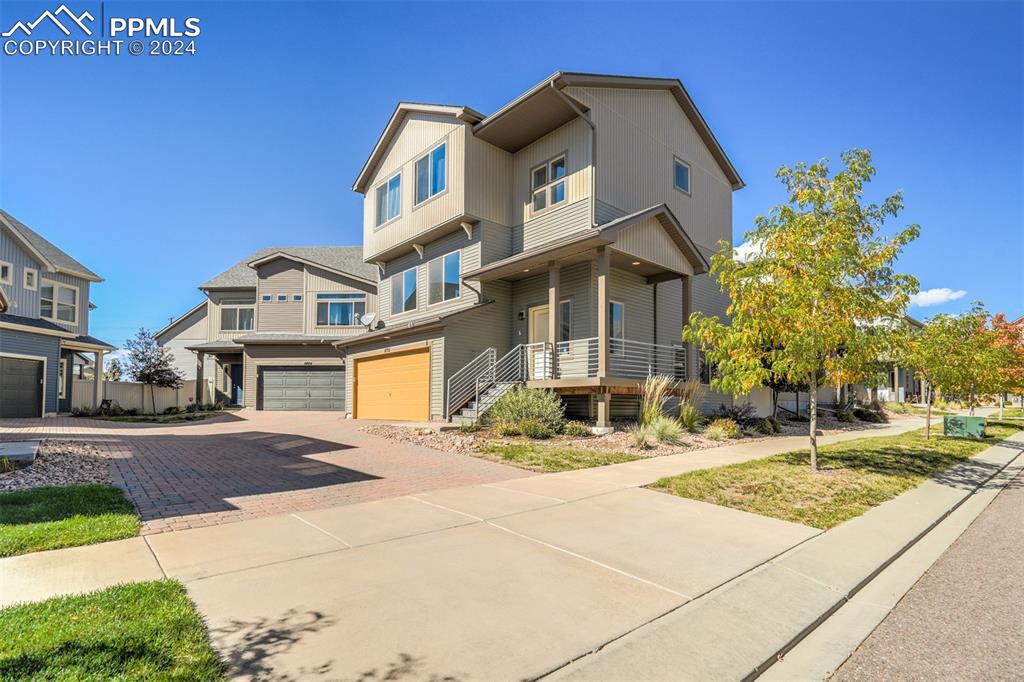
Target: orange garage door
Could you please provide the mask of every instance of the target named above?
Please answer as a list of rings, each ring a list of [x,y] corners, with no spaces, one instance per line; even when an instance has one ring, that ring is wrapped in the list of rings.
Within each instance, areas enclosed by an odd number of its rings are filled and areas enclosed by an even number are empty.
[[[355,405],[354,410],[356,418],[425,421],[429,419],[430,371],[430,359],[429,348],[415,351],[392,353],[356,360],[354,378]]]

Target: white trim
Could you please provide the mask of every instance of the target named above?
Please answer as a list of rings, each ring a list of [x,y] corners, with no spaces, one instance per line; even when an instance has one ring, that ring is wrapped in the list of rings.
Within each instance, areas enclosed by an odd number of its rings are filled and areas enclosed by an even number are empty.
[[[413,313],[419,309],[419,295],[418,266],[412,266],[390,276],[388,279],[391,280],[390,286],[391,290],[389,294],[391,300],[386,303],[390,312],[390,318],[394,318],[402,315]],[[415,293],[414,309],[408,310],[404,309],[406,294],[404,286],[404,275],[410,271],[414,271]],[[396,313],[393,306],[394,296],[394,279],[398,277],[402,277],[402,310]]]
[[[44,316],[41,311],[42,298],[40,289],[40,318],[58,324],[78,327],[80,319],[79,311],[81,304],[81,292],[79,287],[54,280],[47,279],[45,286],[51,286],[53,290],[52,308],[53,316],[51,317]],[[73,289],[75,292],[75,319],[71,321],[59,319],[57,315],[59,304],[59,288]]]
[[[413,188],[413,211],[418,208],[443,195],[448,192],[448,178],[449,156],[447,150],[447,134],[443,141],[428,148],[425,153],[415,156],[412,162]],[[428,172],[427,176],[428,190],[431,183],[433,173],[433,169],[430,158],[434,151],[445,146],[445,183],[444,188],[433,194],[429,194],[421,201],[417,201],[417,188],[418,176],[416,171],[416,167],[419,162],[426,159],[428,166]]]
[[[9,329],[17,331],[21,331],[29,333],[73,339],[78,335],[69,331],[59,331],[50,329],[46,329],[32,326],[0,321],[0,329]]]
[[[314,322],[313,326],[316,330],[320,331],[340,329],[351,329],[363,326],[362,322],[354,323],[349,325],[337,324],[319,324],[318,308],[321,302],[319,297],[324,296],[341,295],[362,296],[362,299],[357,298],[337,299],[326,299],[322,302],[328,304],[328,320],[331,316],[329,311],[331,303],[349,303],[353,305],[353,320],[355,317],[355,303],[361,302],[364,303],[364,315],[369,311],[369,293],[360,291],[317,291],[315,292],[310,292],[313,296],[313,310]]]
[[[24,289],[31,291],[38,291],[39,285],[39,273],[37,269],[25,267],[23,269],[23,276],[22,281]],[[32,274],[32,280],[33,284],[29,286],[28,279],[29,272]]]
[[[10,285],[13,286],[13,277],[14,267],[12,263],[7,261],[0,260],[0,284]],[[3,278],[2,274],[2,270],[3,266],[7,266],[8,272],[7,277]]]
[[[43,365],[43,379],[41,395],[40,415],[45,416],[48,414],[45,409],[46,402],[48,371],[48,361],[46,356],[38,356],[5,352],[0,352],[0,357],[6,357],[18,359],[23,359],[37,361],[42,361]]]
[[[383,228],[389,224],[400,219],[402,216],[403,203],[402,198],[402,170],[391,175],[385,180],[373,188],[374,214],[374,230],[378,230]],[[396,177],[399,178],[398,196],[399,200],[398,213],[394,216],[385,220],[381,223],[377,223],[378,218],[377,213],[378,206],[377,201],[377,193],[381,188],[385,188],[385,206],[387,206],[387,187]]]
[[[432,259],[426,262],[427,276],[427,308],[461,299],[462,277],[462,268],[461,249],[456,249]],[[456,282],[458,294],[450,298],[444,298],[444,288],[445,284],[444,275],[444,264],[442,260],[453,254],[458,254],[459,260],[459,275]],[[442,296],[441,300],[432,302],[430,299],[430,265],[434,262],[439,260],[442,261],[441,267],[442,281]]]
[[[256,303],[228,303],[220,302],[217,304],[219,311],[217,326],[219,332],[237,333],[238,332],[255,332],[257,328],[256,311],[258,307]],[[253,324],[251,328],[247,329],[238,328],[238,315],[236,311],[236,328],[232,329],[225,329],[223,326],[223,313],[225,309],[232,309],[237,310],[247,308],[251,308],[253,312]]]
[[[568,159],[568,149],[550,158],[542,163],[534,165],[529,172],[528,184],[529,192],[527,205],[530,219],[548,211],[568,204],[568,198],[567,182],[569,174]],[[552,178],[551,168],[554,163],[562,159],[566,174],[558,178]],[[563,183],[563,198],[557,202],[551,202],[552,191],[558,183]],[[545,181],[542,185],[534,187],[534,172],[542,168],[546,170]],[[534,208],[534,196],[541,191],[545,194],[545,207],[538,209]]]
[[[671,178],[672,186],[677,190],[689,196],[692,196],[692,165],[678,156],[673,155],[672,174]],[[687,173],[688,189],[683,189],[676,184],[676,165],[679,164],[687,168]]]
[[[57,382],[58,392],[57,396],[59,401],[66,398],[67,378],[67,359],[61,356],[58,361],[58,378]]]

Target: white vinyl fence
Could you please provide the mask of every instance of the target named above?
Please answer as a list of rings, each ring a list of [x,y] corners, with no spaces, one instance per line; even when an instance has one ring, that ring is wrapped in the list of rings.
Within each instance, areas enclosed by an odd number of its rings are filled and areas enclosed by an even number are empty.
[[[153,387],[139,382],[103,381],[99,400],[108,399],[126,409],[134,409],[144,413],[152,412],[154,398],[157,413],[161,413],[169,407],[186,408],[190,402],[195,402],[197,380],[185,380],[179,389]],[[94,408],[94,382],[89,379],[75,379],[72,388],[72,408],[89,409]],[[214,403],[212,379],[200,380],[204,386],[202,403],[209,404]]]

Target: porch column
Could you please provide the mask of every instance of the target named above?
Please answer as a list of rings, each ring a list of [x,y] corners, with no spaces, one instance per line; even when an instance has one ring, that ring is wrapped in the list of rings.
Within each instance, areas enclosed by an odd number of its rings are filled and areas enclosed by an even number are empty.
[[[94,354],[95,359],[94,374],[94,382],[93,407],[98,408],[103,400],[104,392],[104,374],[103,367],[104,351],[96,351]]]
[[[552,355],[550,365],[551,379],[557,378],[558,374],[557,364],[558,360],[557,344],[559,339],[560,323],[560,266],[555,262],[549,262],[548,267],[549,280],[548,287],[548,337],[552,345]]]
[[[204,369],[205,353],[198,351],[196,352],[197,360],[195,392],[195,400],[197,406],[202,405],[205,392],[205,384]]]
[[[610,404],[611,394],[602,392],[596,395],[597,411],[595,426],[597,433],[611,433],[610,416]]]
[[[692,298],[693,294],[692,285],[692,276],[681,276],[682,302],[682,310],[683,326],[687,325],[690,316],[693,310]],[[694,345],[687,341],[685,344],[685,353],[686,370],[685,379],[699,375],[699,370]]]
[[[603,378],[608,376],[609,363],[608,358],[610,325],[609,314],[609,290],[610,254],[606,247],[602,246],[597,248],[597,277],[598,365],[597,377]],[[601,412],[601,404],[599,395],[599,420]]]

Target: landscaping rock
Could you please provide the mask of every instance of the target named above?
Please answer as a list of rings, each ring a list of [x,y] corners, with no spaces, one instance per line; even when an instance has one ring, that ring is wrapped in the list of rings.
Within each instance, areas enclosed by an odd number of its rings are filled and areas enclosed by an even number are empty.
[[[40,443],[35,460],[31,465],[6,473],[0,473],[0,491],[25,490],[45,486],[52,486],[95,483],[110,483],[110,477],[106,459],[97,447],[88,443],[57,440],[45,440]]]

